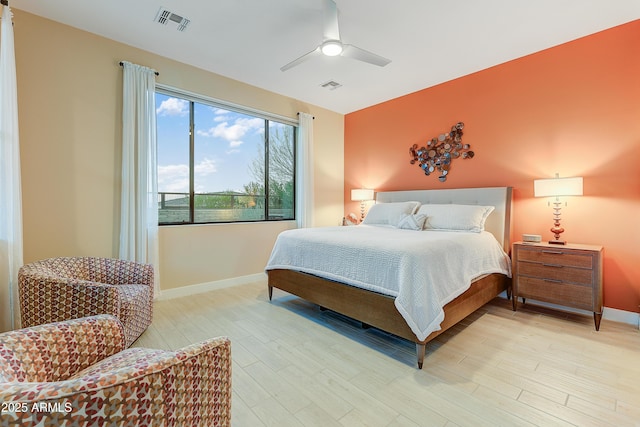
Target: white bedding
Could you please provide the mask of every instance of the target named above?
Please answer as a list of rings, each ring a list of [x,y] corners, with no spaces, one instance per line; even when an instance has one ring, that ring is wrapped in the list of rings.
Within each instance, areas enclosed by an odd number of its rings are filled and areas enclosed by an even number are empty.
[[[432,332],[440,329],[444,314],[442,307],[469,288],[473,280],[481,276],[493,273],[511,274],[509,258],[492,234],[486,231],[480,232],[417,231],[365,225],[348,227],[328,227],[287,230],[278,236],[265,270],[288,269],[304,272],[395,297],[395,305],[419,340],[423,340]]]

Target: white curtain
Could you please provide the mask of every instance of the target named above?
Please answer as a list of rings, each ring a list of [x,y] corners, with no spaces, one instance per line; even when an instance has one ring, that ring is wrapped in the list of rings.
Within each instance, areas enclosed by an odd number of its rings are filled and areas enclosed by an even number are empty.
[[[313,116],[307,113],[299,112],[299,124],[298,128],[296,153],[297,157],[296,196],[296,221],[299,228],[309,227],[313,226],[314,198],[314,178],[313,151]]]
[[[152,264],[154,268],[155,280],[155,297],[159,296],[158,237],[157,184],[157,152],[155,106],[155,70],[123,61],[123,122],[121,220],[119,256],[122,259]]]
[[[20,165],[18,119],[17,89],[12,14],[9,6],[3,6],[0,33],[0,188],[0,332],[20,328],[19,304],[17,276],[18,270],[23,263],[22,219]]]

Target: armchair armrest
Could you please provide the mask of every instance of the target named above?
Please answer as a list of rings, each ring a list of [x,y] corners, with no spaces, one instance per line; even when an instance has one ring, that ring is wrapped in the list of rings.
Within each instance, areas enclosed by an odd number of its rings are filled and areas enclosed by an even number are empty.
[[[118,290],[112,285],[76,279],[57,279],[38,282],[38,292],[25,290],[20,292],[20,303],[23,326],[29,327],[46,323],[57,322],[69,319],[105,314],[119,315],[120,309],[120,296]],[[55,302],[47,300],[47,298],[55,298]]]
[[[125,421],[132,425],[147,425],[162,426],[185,425],[230,426],[231,382],[231,356],[230,341],[225,337],[218,337],[174,352],[139,348],[128,349],[78,373],[71,380],[55,383],[33,384],[12,383],[0,390],[0,401],[10,401],[17,406],[25,404],[27,408],[39,407],[60,408],[58,412],[17,411],[13,413],[0,413],[0,421],[41,422],[55,419],[55,426],[72,425],[73,420],[81,420],[89,425],[103,425]]]
[[[0,382],[50,382],[65,379],[105,358],[122,351],[125,347],[125,338],[123,325],[116,317],[109,315],[95,316],[42,325],[0,334]]]

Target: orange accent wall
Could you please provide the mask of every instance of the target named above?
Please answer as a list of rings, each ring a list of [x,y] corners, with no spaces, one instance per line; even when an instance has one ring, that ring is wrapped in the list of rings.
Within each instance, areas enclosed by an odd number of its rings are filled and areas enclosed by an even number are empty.
[[[637,312],[640,304],[640,20],[629,23],[355,112],[345,115],[345,184],[344,193],[346,213],[359,211],[359,203],[350,201],[350,189],[364,187],[379,190],[427,189],[494,186],[512,186],[514,190],[514,239],[518,241],[523,233],[541,234],[545,240],[551,238],[552,210],[545,199],[533,198],[533,179],[560,176],[584,176],[584,197],[571,197],[562,211],[562,223],[565,229],[564,238],[570,242],[603,245],[605,249],[604,274],[604,302],[607,307]],[[415,143],[422,145],[429,139],[449,130],[458,120],[465,123],[463,142],[470,144],[476,156],[472,159],[454,159],[446,182],[441,183],[435,175],[425,176],[419,167],[409,163],[409,147]]]

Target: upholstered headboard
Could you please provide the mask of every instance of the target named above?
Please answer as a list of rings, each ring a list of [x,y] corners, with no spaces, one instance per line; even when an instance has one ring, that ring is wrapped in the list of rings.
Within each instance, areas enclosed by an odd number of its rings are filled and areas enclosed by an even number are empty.
[[[512,187],[486,187],[481,188],[446,189],[430,190],[389,191],[377,192],[376,201],[382,203],[408,201],[418,201],[424,204],[445,204],[488,205],[495,206],[495,210],[488,217],[485,224],[485,229],[493,234],[502,245],[506,253],[510,253],[511,235]]]

